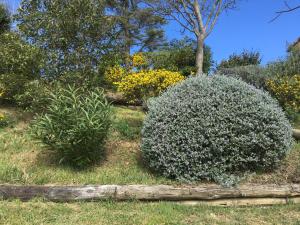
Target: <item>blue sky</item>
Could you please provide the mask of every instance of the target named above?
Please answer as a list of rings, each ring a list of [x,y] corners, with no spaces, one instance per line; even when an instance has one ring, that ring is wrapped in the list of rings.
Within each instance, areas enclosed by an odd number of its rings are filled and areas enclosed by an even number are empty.
[[[244,50],[242,49],[253,50],[257,50],[263,55],[263,63],[265,63],[285,56],[287,44],[296,40],[300,35],[300,28],[299,24],[300,20],[300,10],[287,14],[283,15],[275,21],[271,23],[268,22],[274,17],[276,11],[284,8],[284,0],[243,0],[238,3],[238,8],[232,11],[222,14],[213,32],[208,38],[206,42],[212,49],[214,55],[214,59],[218,62],[233,53],[238,53]],[[179,38],[185,35],[193,37],[192,35],[187,33],[183,34],[181,32],[181,28],[176,22],[172,22],[166,26],[166,35],[168,39]],[[0,1],[8,3],[13,10],[17,8],[20,0],[0,0]],[[289,5],[295,5],[300,2],[299,0],[289,0]]]

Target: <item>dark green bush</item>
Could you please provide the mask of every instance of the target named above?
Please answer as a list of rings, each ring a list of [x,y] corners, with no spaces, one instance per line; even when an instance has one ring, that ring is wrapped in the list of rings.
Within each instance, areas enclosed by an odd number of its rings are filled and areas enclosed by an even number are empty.
[[[180,72],[183,76],[188,76],[192,73],[196,73],[196,68],[195,64],[196,54],[197,45],[195,41],[187,37],[180,40],[175,39],[161,47],[159,47],[156,51],[147,53],[146,55],[148,60],[149,66],[154,69],[164,69],[172,71],[176,71]],[[204,55],[203,70],[205,73],[209,73],[212,67],[214,62],[213,60],[211,48],[205,44],[204,49]]]
[[[50,97],[51,101],[47,113],[35,119],[35,120],[32,126],[32,131],[35,137],[39,139],[44,143],[61,155],[60,162],[67,162],[76,167],[84,167],[104,157],[104,145],[111,122],[111,109],[104,96],[102,91],[98,90],[92,91],[84,90],[82,87],[77,89],[69,86],[68,88],[59,90],[55,93],[51,93]]]
[[[0,111],[0,128],[3,128],[8,126],[13,122],[10,116],[4,113],[1,113]]]
[[[261,62],[261,57],[259,52],[253,51],[248,51],[244,50],[243,52],[239,54],[235,54],[235,53],[229,56],[230,57],[226,60],[222,60],[220,64],[217,67],[217,69],[226,68],[230,68],[242,66],[255,65],[259,65]]]
[[[4,33],[10,30],[11,21],[11,17],[9,11],[6,6],[2,3],[0,1],[0,36],[3,32]]]
[[[39,49],[32,46],[23,41],[19,35],[10,31],[9,33],[0,34],[0,97],[7,100],[11,101],[15,101],[14,97],[18,95],[23,93],[25,84],[31,81],[40,77],[41,67],[43,63],[43,54]]]
[[[201,76],[190,78],[171,88],[159,97],[150,101],[148,114],[144,122],[142,133],[142,151],[144,159],[151,169],[167,177],[185,181],[195,181],[204,179],[219,182],[225,185],[229,185],[245,173],[253,171],[266,171],[275,168],[290,149],[292,142],[292,132],[291,127],[282,110],[276,101],[270,95],[239,80],[222,76],[216,76],[210,77]]]
[[[50,102],[50,93],[55,90],[56,86],[58,86],[58,84],[53,84],[46,82],[42,80],[34,80],[24,85],[24,91],[21,93],[15,96],[16,101],[18,105],[24,109],[34,112],[41,112],[46,111],[47,108]]]
[[[290,52],[286,58],[284,59],[275,61],[268,64],[267,65],[265,69],[266,71],[266,73],[270,74],[275,77],[276,76],[293,76],[297,74],[300,74],[300,52],[298,51],[294,51],[296,52]]]
[[[272,76],[266,72],[264,68],[257,65],[249,65],[247,66],[241,66],[230,68],[221,68],[216,72],[219,74],[223,75],[240,79],[247,83],[252,85],[256,87],[257,88],[265,88],[266,86],[266,80]]]

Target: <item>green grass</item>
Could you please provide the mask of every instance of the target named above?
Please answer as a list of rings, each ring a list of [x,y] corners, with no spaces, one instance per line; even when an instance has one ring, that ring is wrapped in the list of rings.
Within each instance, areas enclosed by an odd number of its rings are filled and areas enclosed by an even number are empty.
[[[25,114],[12,108],[0,109],[14,117],[16,121],[13,128],[0,129],[0,183],[25,184],[148,184],[179,184],[177,183],[151,174],[143,165],[139,155],[140,130],[144,116],[142,110],[116,107],[112,127],[106,147],[107,157],[105,161],[87,170],[77,171],[69,167],[59,165],[55,155],[40,144],[32,140],[28,133],[28,124],[32,117],[30,114]],[[117,203],[112,201],[94,202],[60,203],[45,202],[39,198],[30,202],[10,201],[0,201],[0,224],[58,224],[109,224],[113,225],[142,224],[149,225],[212,224],[300,224],[300,205],[292,204],[268,207],[215,207],[202,205],[198,206],[186,206],[168,202],[144,203],[134,201]],[[294,178],[300,178],[300,144],[297,145],[278,170],[269,174],[251,175],[247,182],[260,183],[284,183],[293,182]]]
[[[14,128],[9,127],[4,129],[0,129],[0,183],[23,184],[38,184],[42,185],[47,184],[122,184],[179,184],[179,183],[153,174],[146,169],[140,157],[140,131],[144,117],[144,113],[138,108],[131,109],[123,107],[114,107],[115,115],[113,120],[113,124],[106,147],[107,155],[106,159],[97,165],[85,170],[77,171],[70,167],[64,166],[59,164],[59,160],[53,152],[33,140],[28,133],[28,125],[32,117],[30,114],[19,111],[13,108],[0,108],[0,112],[5,112],[11,115],[15,119]],[[251,175],[245,182],[260,183],[285,183],[296,182],[300,183],[300,144],[298,143],[288,157],[276,171],[268,174]]]
[[[238,224],[244,225],[249,224],[255,225],[260,224],[268,225],[269,224],[300,224],[300,205],[294,205],[292,204],[283,206],[263,207],[231,207],[227,208],[223,207],[195,206],[186,206],[173,203],[149,203],[129,202],[125,203],[105,202],[77,203],[47,203],[40,201],[35,201],[24,203],[17,201],[2,201],[0,204],[0,224],[7,224],[14,225],[54,224],[58,225],[63,224],[77,224],[75,225],[87,224],[134,225],[132,224],[143,225],[180,225],[223,224],[231,225]]]
[[[98,164],[86,170],[78,171],[66,166],[60,165],[59,161],[54,153],[32,139],[28,133],[28,124],[30,120],[30,115],[24,114],[12,108],[1,109],[15,117],[17,121],[14,128],[0,129],[0,183],[27,184],[144,184],[173,183],[165,178],[155,176],[145,169],[139,155],[139,139],[144,113],[138,109],[133,110],[128,108],[114,107],[115,115],[113,122],[113,127],[110,132],[109,139],[106,145],[107,158]],[[123,120],[128,125],[129,129],[135,130],[132,134],[125,130],[120,130],[118,126]]]

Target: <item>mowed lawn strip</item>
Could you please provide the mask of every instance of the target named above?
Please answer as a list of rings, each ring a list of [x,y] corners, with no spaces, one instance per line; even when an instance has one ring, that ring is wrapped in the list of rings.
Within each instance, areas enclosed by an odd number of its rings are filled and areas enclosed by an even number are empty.
[[[126,225],[136,224],[143,225],[172,224],[176,225],[195,224],[199,225],[204,224],[272,224],[298,224],[300,221],[300,205],[292,204],[282,206],[250,207],[212,207],[200,205],[201,206],[188,206],[165,202],[161,203],[120,202],[118,203],[113,202],[69,203],[46,203],[39,200],[30,202],[8,201],[0,201],[0,224],[31,224],[77,224],[108,224],[115,225],[119,224]]]

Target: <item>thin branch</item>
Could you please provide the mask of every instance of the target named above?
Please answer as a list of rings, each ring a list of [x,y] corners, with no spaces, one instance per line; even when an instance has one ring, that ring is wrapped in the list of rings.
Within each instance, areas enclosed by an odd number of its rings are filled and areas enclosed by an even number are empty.
[[[286,1],[284,1],[284,3],[286,7],[287,8],[276,12],[277,15],[271,20],[268,22],[270,23],[276,20],[277,19],[283,14],[287,13],[300,9],[300,5],[294,7],[290,7]]]
[[[194,9],[196,16],[199,26],[201,34],[205,34],[206,30],[205,32],[205,28],[203,22],[202,16],[200,11],[200,7],[198,1],[199,0],[194,0],[194,5],[193,3]]]
[[[216,23],[218,18],[221,13],[222,0],[220,0],[219,3],[217,10],[214,17],[213,21],[210,26],[206,34],[206,37],[211,33]]]

